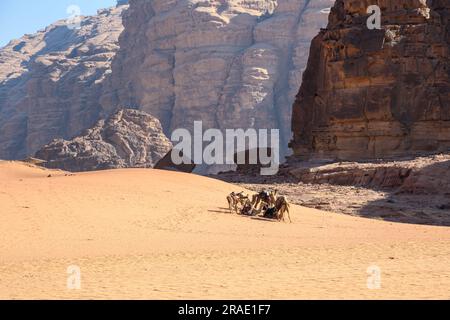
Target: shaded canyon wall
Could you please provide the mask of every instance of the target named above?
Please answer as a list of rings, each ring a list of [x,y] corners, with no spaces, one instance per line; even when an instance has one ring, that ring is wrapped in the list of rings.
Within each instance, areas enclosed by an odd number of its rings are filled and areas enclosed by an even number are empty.
[[[301,88],[294,106],[292,124],[294,138],[291,144],[296,156],[301,158],[358,159],[403,156],[412,154],[450,150],[450,66],[449,62],[450,26],[450,2],[445,0],[396,0],[346,1],[338,0],[332,10],[328,27],[313,39],[310,58]],[[368,17],[367,6],[378,3],[382,10],[382,30],[368,30],[366,23]]]

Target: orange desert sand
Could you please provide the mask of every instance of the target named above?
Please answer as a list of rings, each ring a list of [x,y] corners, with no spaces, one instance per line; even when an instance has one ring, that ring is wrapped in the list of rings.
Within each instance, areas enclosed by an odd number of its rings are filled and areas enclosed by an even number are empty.
[[[60,171],[52,171],[17,162],[0,162],[0,299],[273,299],[313,299],[450,298],[450,228],[392,223],[318,211],[292,205],[293,224],[266,221],[227,213],[225,196],[238,187],[201,176],[155,170],[133,169],[71,174]],[[68,266],[79,266],[81,273],[81,290],[67,289]],[[373,265],[381,269],[381,289],[368,289],[368,268]]]

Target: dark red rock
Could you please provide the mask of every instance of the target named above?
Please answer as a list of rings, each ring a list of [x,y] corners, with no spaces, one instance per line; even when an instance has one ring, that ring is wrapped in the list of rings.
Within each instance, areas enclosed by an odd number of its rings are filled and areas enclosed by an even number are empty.
[[[292,125],[294,136],[291,145],[297,157],[354,160],[400,156],[450,150],[450,65],[449,61],[450,29],[450,1],[388,0],[368,1],[354,0],[346,1],[338,0],[332,10],[328,26],[313,40],[307,69],[304,74],[303,82],[294,107]],[[366,23],[368,17],[367,6],[378,3],[382,10],[382,30],[368,30]]]

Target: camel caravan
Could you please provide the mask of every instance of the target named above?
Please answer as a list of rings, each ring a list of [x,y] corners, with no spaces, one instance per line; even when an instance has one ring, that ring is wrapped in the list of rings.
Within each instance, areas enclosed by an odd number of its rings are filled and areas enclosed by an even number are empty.
[[[275,219],[279,221],[285,221],[286,213],[290,222],[292,222],[289,211],[290,206],[285,196],[277,196],[277,190],[273,191],[264,190],[250,197],[242,192],[237,193],[233,192],[226,197],[229,205],[230,214],[234,212],[237,214],[251,216],[257,216],[262,214],[262,217],[270,219]]]

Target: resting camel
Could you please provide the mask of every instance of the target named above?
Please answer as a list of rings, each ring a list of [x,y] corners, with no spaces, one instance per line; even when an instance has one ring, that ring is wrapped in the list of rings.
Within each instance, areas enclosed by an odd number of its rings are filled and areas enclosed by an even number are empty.
[[[252,202],[248,199],[247,199],[240,212],[242,215],[253,216],[258,214],[258,211],[253,208]]]
[[[258,210],[258,204],[259,206],[259,211],[260,211],[265,208],[264,207],[268,208],[273,206],[275,205],[276,197],[278,190],[272,191],[263,190],[257,194],[252,196],[252,204],[254,208]]]
[[[227,196],[227,200],[229,205],[230,213],[234,210],[236,214],[238,214],[239,206],[243,207],[247,204],[245,203],[250,202],[250,201],[249,197],[242,192],[238,193],[232,192],[231,194]]]

